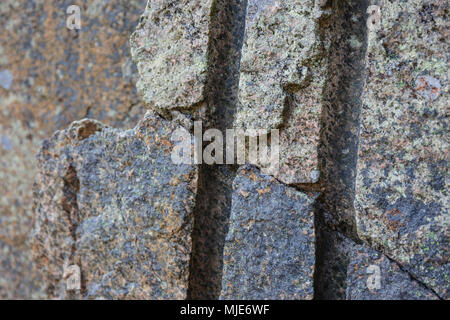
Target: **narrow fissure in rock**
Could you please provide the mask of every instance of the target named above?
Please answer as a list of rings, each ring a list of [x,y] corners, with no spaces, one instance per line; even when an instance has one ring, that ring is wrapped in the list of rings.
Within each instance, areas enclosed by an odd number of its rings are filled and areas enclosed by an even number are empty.
[[[68,169],[66,174],[64,178],[64,186],[63,190],[64,196],[62,203],[63,210],[66,212],[68,221],[70,222],[70,230],[74,245],[72,247],[72,251],[70,259],[73,259],[76,249],[75,245],[76,241],[76,228],[79,222],[78,211],[77,195],[80,188],[80,184],[78,179],[77,174],[72,164]]]
[[[366,24],[369,1],[352,0],[330,2],[332,13],[330,18],[322,23],[322,34],[324,43],[329,45],[329,60],[327,84],[324,94],[324,108],[322,117],[321,142],[319,152],[319,157],[322,180],[323,192],[317,203],[315,216],[316,244],[315,299],[345,299],[346,273],[348,259],[343,239],[347,237],[358,242],[355,225],[355,216],[353,204],[355,195],[355,181],[359,135],[359,121],[361,106],[361,96],[364,83],[364,62],[367,45],[367,29]],[[341,232],[344,237],[338,235],[332,236],[336,232]]]
[[[193,247],[190,265],[190,273],[188,299],[218,299],[221,289],[223,261],[223,250],[225,238],[228,231],[228,226],[231,204],[232,185],[237,168],[234,166],[201,164],[199,168],[199,178],[196,205],[194,213],[194,228],[192,236]],[[208,54],[209,65],[207,86],[208,124],[221,131],[225,138],[225,130],[233,128],[233,122],[237,101],[237,94],[239,79],[239,66],[242,43],[244,35],[245,13],[247,4],[247,0],[218,0],[212,10]],[[203,130],[209,129],[204,125]]]
[[[415,282],[420,286],[426,290],[432,293],[437,299],[441,300],[445,300],[445,298],[441,297],[434,289],[427,285],[419,279],[401,264],[387,255],[386,254],[387,259],[398,266],[400,270],[401,270],[409,276],[413,282]]]
[[[80,182],[78,178],[77,173],[73,165],[70,165],[63,179],[64,183],[63,192],[64,196],[62,202],[62,207],[64,211],[67,215],[67,219],[70,224],[69,229],[72,239],[73,245],[72,243],[71,253],[66,267],[73,265],[77,265],[81,269],[81,261],[76,261],[76,251],[77,237],[76,230],[80,222],[78,203],[77,199],[80,188]],[[83,280],[83,276],[80,272],[80,283],[81,297],[85,292],[85,288]],[[75,299],[78,295],[73,291],[68,291],[67,293],[69,299]]]

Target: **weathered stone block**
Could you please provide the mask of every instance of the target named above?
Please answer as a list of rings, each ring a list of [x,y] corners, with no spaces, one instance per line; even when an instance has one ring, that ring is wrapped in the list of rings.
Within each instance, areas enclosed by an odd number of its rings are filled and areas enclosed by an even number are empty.
[[[448,227],[450,222],[448,188],[448,94],[447,19],[448,3],[444,1],[411,0],[399,2],[385,1],[379,10],[373,9],[369,35],[366,66],[367,80],[364,91],[361,119],[361,133],[356,191],[357,226],[360,237],[402,265],[426,285],[434,289],[442,297],[448,297],[450,269],[448,247]]]
[[[236,128],[262,130],[269,133],[271,129],[280,128],[280,171],[277,178],[286,183],[304,183],[317,182],[319,178],[318,163],[318,147],[322,106],[322,94],[326,73],[326,60],[320,36],[319,22],[324,13],[317,1],[307,0],[298,1],[264,0],[248,0],[246,27],[240,70],[239,97],[240,103],[236,115],[235,124]]]
[[[172,149],[171,135],[177,126],[158,117],[148,113],[135,129],[124,131],[108,128],[93,120],[76,121],[66,130],[56,132],[52,138],[45,141],[38,158],[39,169],[35,190],[34,254],[46,278],[48,298],[158,299],[185,299],[187,292],[194,202],[197,185],[197,170],[195,166],[173,164],[170,157]],[[80,290],[68,290],[65,274],[73,265],[80,270]]]
[[[211,0],[187,0],[179,1],[155,0],[148,3],[139,25],[131,38],[132,56],[137,65],[140,77],[136,87],[142,96],[145,105],[162,113],[176,109],[188,110],[201,106],[206,99],[206,88],[208,61],[208,50],[210,27],[215,1]]]
[[[233,184],[232,206],[229,231],[225,242],[224,257],[224,264],[221,299],[313,299],[313,278],[315,258],[315,237],[313,221],[313,205],[316,195],[307,195],[280,183],[272,177],[260,174],[255,167],[246,166],[239,169]]]

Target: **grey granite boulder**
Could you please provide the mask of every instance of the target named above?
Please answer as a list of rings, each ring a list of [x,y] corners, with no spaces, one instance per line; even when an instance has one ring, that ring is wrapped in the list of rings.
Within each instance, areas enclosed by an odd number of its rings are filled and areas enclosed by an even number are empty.
[[[228,234],[225,241],[224,258],[224,264],[221,299],[313,299],[313,278],[315,259],[315,237],[313,221],[313,205],[316,195],[307,195],[280,183],[272,177],[260,174],[258,169],[250,166],[244,166],[239,169],[233,184],[232,207]]]
[[[402,265],[423,283],[437,292],[442,298],[448,298],[450,285],[449,242],[448,230],[450,221],[448,187],[448,151],[450,146],[448,136],[448,47],[447,20],[448,1],[411,0],[398,2],[384,1],[382,7],[371,7],[367,58],[366,65],[367,79],[363,95],[363,105],[361,115],[361,132],[356,187],[356,217],[359,236],[368,243]]]
[[[185,299],[187,292],[194,202],[197,185],[197,170],[195,166],[173,164],[171,160],[172,143],[170,139],[177,126],[147,112],[145,117],[133,130],[123,131],[109,128],[93,120],[76,121],[66,130],[56,132],[52,138],[45,141],[38,157],[39,169],[35,187],[34,234],[34,253],[36,261],[44,274],[48,298],[131,299]]]

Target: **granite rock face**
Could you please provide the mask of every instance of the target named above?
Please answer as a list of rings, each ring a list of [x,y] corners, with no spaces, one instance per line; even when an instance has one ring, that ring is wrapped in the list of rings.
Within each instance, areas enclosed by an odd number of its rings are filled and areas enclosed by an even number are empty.
[[[261,175],[255,167],[245,166],[239,169],[233,184],[232,204],[229,231],[225,241],[224,256],[224,266],[221,299],[313,299],[313,281],[315,249],[314,247],[315,237],[313,219],[313,205],[316,195],[307,195],[280,183],[270,176]]]
[[[72,121],[86,117],[96,118],[107,124],[132,128],[144,113],[134,85],[136,73],[129,50],[129,36],[134,29],[145,4],[145,0],[82,0],[78,1],[6,0],[0,3],[0,117],[0,252],[0,298],[23,298],[40,297],[39,276],[33,271],[29,243],[32,215],[32,188],[37,166],[35,155],[39,150],[43,139],[51,135],[54,131],[67,127]],[[81,30],[66,29],[66,22],[70,15],[65,10],[72,4],[79,4],[81,16]]]
[[[427,286],[433,289],[443,298],[448,298],[450,265],[448,247],[449,242],[448,230],[450,221],[448,187],[448,60],[447,1],[410,0],[400,2],[384,1],[380,9],[372,9],[373,20],[369,33],[366,67],[367,77],[363,97],[363,105],[361,113],[361,131],[356,189],[356,213],[358,236],[399,263]]]
[[[178,128],[174,124],[147,112],[143,120],[132,130],[123,131],[106,127],[92,119],[75,122],[66,130],[56,132],[52,138],[45,141],[38,157],[39,169],[35,190],[34,256],[45,278],[47,297],[62,299],[86,298],[91,299],[185,299],[187,292],[194,202],[197,186],[197,170],[194,165],[174,165],[170,158],[172,149],[171,134]],[[80,268],[79,290],[70,290],[67,277],[67,268]]]
[[[385,255],[370,248],[365,245],[353,245],[350,255],[350,261],[347,268],[347,281],[346,298],[349,300],[436,300],[440,298],[431,290],[427,288],[422,284],[414,279],[396,263],[388,259]]]
[[[179,1],[155,0],[148,3],[139,25],[131,38],[132,55],[139,71],[139,79],[137,87],[145,105],[160,112],[166,114],[171,110],[185,110],[194,109],[202,106],[206,99],[206,89],[208,62],[208,50],[210,26],[216,0],[187,0]]]
[[[4,0],[0,5],[2,28],[0,40],[0,298],[117,299],[449,299],[449,228],[447,108],[448,84],[448,3],[442,0],[332,0],[148,0],[113,0],[79,1],[81,30],[66,29],[68,1],[51,2],[42,0],[20,1]],[[280,129],[280,171],[266,171],[264,164],[244,165],[175,164],[172,159],[175,143],[171,136],[178,128],[192,129],[193,120],[203,120],[203,129],[255,129],[274,138],[273,129]],[[152,109],[142,118],[144,108]],[[146,8],[138,24],[139,13]],[[32,155],[40,149],[37,160]]]
[[[276,177],[285,183],[315,183],[319,180],[318,161],[318,149],[322,103],[322,92],[326,77],[326,57],[320,34],[320,21],[326,14],[321,7],[320,1],[306,0],[299,1],[263,0],[248,0],[246,26],[240,69],[239,98],[240,103],[235,118],[235,127],[244,130],[253,129],[268,133],[272,129],[280,129],[280,170]]]
[[[371,248],[366,244],[356,242],[337,231],[326,229],[317,230],[318,235],[316,248],[317,252],[316,257],[315,290],[315,299],[324,300],[433,300],[440,299],[431,289],[427,288],[399,266],[399,264],[391,260],[382,253]]]

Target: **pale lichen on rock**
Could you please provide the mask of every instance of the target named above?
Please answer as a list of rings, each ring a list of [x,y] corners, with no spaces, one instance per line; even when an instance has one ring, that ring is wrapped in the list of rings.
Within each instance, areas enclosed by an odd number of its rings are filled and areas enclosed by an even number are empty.
[[[206,91],[208,60],[208,49],[211,20],[214,8],[215,0],[187,0],[179,1],[155,0],[148,3],[139,25],[131,38],[132,56],[137,65],[140,77],[137,83],[137,87],[145,105],[164,114],[171,110],[187,110],[203,107],[206,100]]]
[[[262,130],[269,133],[271,129],[280,129],[280,171],[276,176],[282,181],[289,184],[300,183],[316,183],[319,177],[314,172],[318,172],[318,150],[320,123],[322,108],[322,93],[326,77],[326,56],[320,34],[320,19],[325,14],[320,3],[310,0],[299,1],[259,0],[248,0],[246,26],[240,70],[239,103],[234,126],[243,130],[251,129]]]
[[[443,298],[448,297],[450,267],[448,249],[448,230],[450,222],[448,188],[448,151],[450,146],[448,139],[448,58],[446,54],[448,48],[447,21],[448,3],[444,1],[412,0],[401,2],[384,1],[381,6],[381,21],[379,29],[370,31],[366,65],[367,78],[363,96],[363,105],[361,117],[361,131],[356,192],[357,223],[359,236],[398,262]]]

